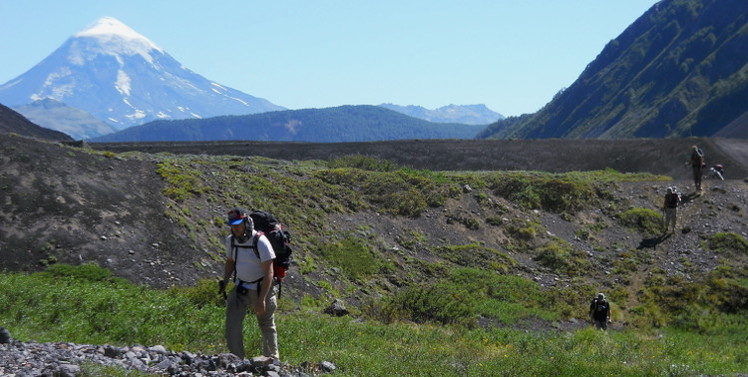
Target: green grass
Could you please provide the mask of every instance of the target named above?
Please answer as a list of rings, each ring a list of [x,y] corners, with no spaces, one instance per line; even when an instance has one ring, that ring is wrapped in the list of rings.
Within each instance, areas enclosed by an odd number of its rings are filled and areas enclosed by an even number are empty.
[[[639,208],[632,208],[618,215],[619,222],[623,225],[641,232],[647,235],[657,235],[663,233],[663,222],[661,213],[651,209]]]
[[[506,273],[517,267],[518,263],[513,258],[498,250],[486,247],[478,243],[473,243],[464,245],[453,245],[438,247],[436,253],[441,257],[459,266],[471,267],[484,269],[501,273]]]
[[[517,276],[500,274],[495,271],[476,268],[457,268],[433,283],[414,285],[400,290],[385,300],[381,309],[370,309],[372,317],[381,319],[386,322],[413,321],[420,323],[456,324],[474,327],[481,321],[506,324],[515,324],[521,321],[539,319],[546,321],[560,320],[556,303],[561,301],[548,292],[540,290],[539,286],[533,282]]]
[[[540,375],[573,376],[619,375],[624,376],[680,376],[726,374],[748,371],[747,341],[744,335],[748,329],[744,316],[727,314],[711,315],[714,328],[707,334],[676,329],[612,331],[605,333],[588,328],[570,332],[517,330],[503,326],[437,325],[427,320],[422,324],[396,321],[386,324],[377,321],[347,317],[335,318],[292,305],[280,305],[288,308],[277,315],[282,359],[294,365],[308,362],[333,361],[340,369],[335,376],[482,376],[491,375],[536,376]],[[224,308],[213,303],[214,285],[206,283],[190,288],[177,288],[165,291],[136,286],[114,278],[90,265],[81,270],[57,267],[48,272],[31,274],[0,273],[0,322],[18,339],[24,341],[61,341],[92,344],[149,345],[161,344],[174,351],[187,350],[206,353],[227,352],[222,340]],[[517,277],[470,269],[459,269],[431,291],[437,293],[453,284],[473,296],[463,302],[475,313],[486,315],[516,312],[552,317],[551,298],[534,283]],[[248,349],[260,350],[259,331],[249,320],[245,332]],[[85,374],[140,375],[86,364]]]
[[[730,253],[748,255],[748,241],[743,236],[733,233],[719,232],[709,237],[706,243],[709,249],[721,254],[732,254]]]
[[[323,244],[319,252],[329,265],[340,268],[349,277],[354,280],[365,279],[389,265],[376,253],[360,238],[348,236],[341,240]]]
[[[538,249],[538,254],[533,258],[542,265],[548,267],[557,272],[571,276],[582,275],[590,268],[590,263],[586,258],[586,254],[582,251],[574,247],[564,240],[559,238],[554,239]]]

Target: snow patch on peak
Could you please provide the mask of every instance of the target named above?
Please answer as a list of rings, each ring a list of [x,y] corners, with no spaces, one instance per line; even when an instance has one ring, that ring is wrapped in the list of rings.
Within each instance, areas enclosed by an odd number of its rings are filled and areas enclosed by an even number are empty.
[[[115,87],[118,92],[129,97],[131,89],[131,78],[122,70],[118,70],[117,76],[117,80],[115,84]]]
[[[75,34],[74,37],[90,37],[108,39],[112,36],[117,36],[128,41],[138,41],[147,45],[151,48],[163,52],[163,50],[147,38],[113,17],[103,17],[87,27],[87,28]]]
[[[92,38],[96,40],[101,47],[103,53],[117,56],[118,54],[129,55],[140,55],[149,62],[153,63],[153,57],[149,54],[153,49],[163,54],[166,52],[144,36],[135,31],[121,22],[111,17],[105,17],[98,20],[85,29],[75,34],[73,38]],[[83,60],[78,57],[77,61]]]

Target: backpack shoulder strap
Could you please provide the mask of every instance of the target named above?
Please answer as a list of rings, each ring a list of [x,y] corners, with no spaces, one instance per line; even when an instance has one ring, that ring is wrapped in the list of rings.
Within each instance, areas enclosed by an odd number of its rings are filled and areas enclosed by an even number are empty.
[[[259,242],[259,238],[265,234],[261,231],[257,231],[256,230],[255,235],[253,238],[253,246],[254,252],[257,258],[261,260],[259,253],[259,249],[258,246]]]
[[[237,279],[237,274],[236,270],[238,253],[238,246],[237,248],[234,242],[235,238],[233,234],[232,234],[230,240],[231,238],[231,247],[234,253],[233,264],[233,273],[234,277],[233,280],[235,284]]]

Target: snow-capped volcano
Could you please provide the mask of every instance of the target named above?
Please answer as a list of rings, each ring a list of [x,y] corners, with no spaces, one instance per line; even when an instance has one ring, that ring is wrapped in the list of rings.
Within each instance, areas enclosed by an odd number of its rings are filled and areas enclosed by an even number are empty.
[[[0,103],[11,106],[25,105],[34,101],[49,98],[86,111],[119,129],[141,124],[156,119],[204,118],[222,115],[236,115],[257,113],[285,109],[267,101],[214,82],[186,68],[153,42],[116,19],[105,16],[73,36],[44,60],[22,75],[0,86]]]
[[[91,38],[97,41],[101,49],[93,49],[87,52],[89,57],[95,57],[97,54],[122,55],[128,56],[139,55],[149,62],[154,62],[150,53],[152,49],[163,55],[164,51],[154,43],[148,39],[121,22],[111,17],[105,17],[100,19],[85,29],[75,34],[73,38]],[[85,56],[71,56],[71,63],[73,59],[85,59]],[[86,60],[78,60],[73,64],[83,64]]]

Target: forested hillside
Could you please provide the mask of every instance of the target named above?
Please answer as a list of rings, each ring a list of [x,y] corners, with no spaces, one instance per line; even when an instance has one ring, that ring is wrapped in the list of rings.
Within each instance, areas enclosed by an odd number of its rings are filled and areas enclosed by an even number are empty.
[[[227,116],[204,119],[157,121],[93,139],[97,142],[189,141],[242,140],[269,141],[340,142],[353,141],[368,141],[410,139],[471,139],[484,127],[473,125],[434,123],[414,118],[378,106],[341,106],[336,108],[292,110],[240,116]]]
[[[732,123],[733,127],[744,128],[748,125],[745,121],[734,123],[748,111],[748,25],[748,2],[741,0],[663,0],[656,4],[615,39],[611,41],[570,87],[557,95],[537,113],[506,119],[493,124],[479,134],[479,138],[602,138],[712,136]],[[733,130],[723,136],[745,134],[738,130]]]

